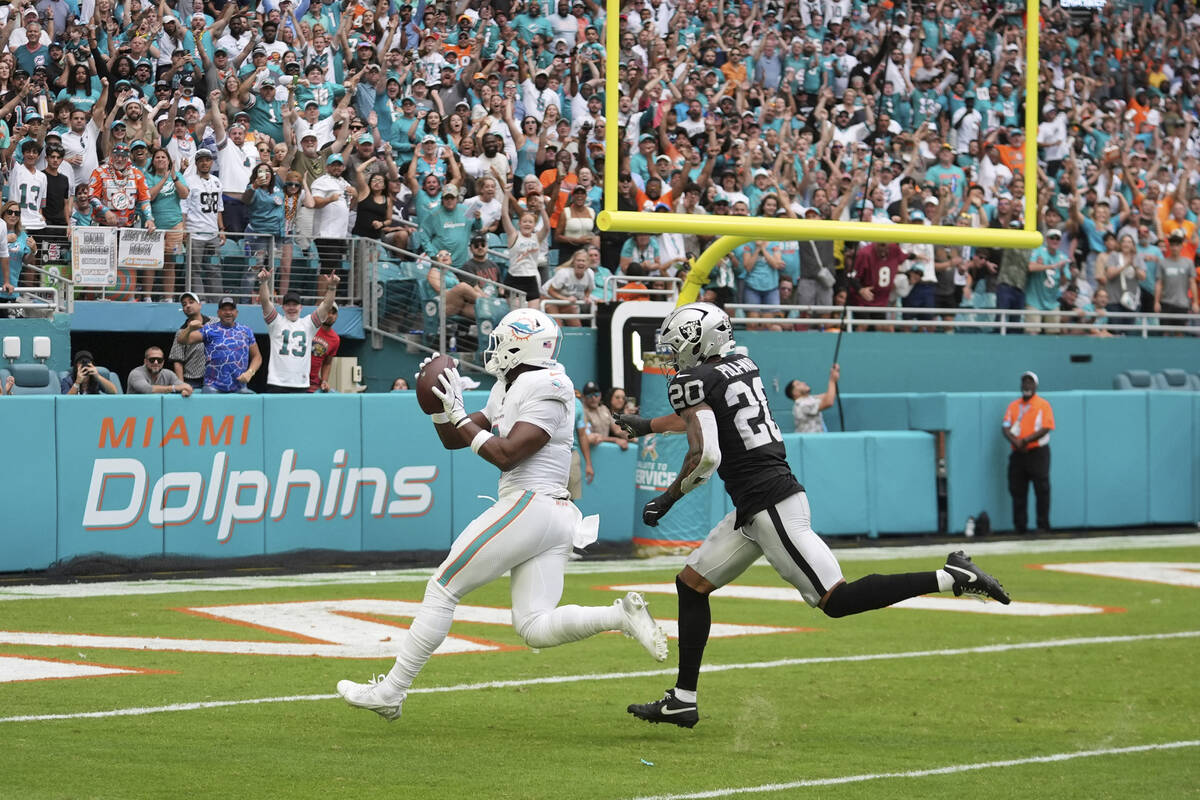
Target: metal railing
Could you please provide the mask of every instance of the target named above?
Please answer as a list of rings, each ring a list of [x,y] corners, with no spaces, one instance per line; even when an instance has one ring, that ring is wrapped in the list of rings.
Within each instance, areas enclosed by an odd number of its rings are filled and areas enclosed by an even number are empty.
[[[175,302],[183,291],[192,291],[205,302],[216,302],[221,296],[233,296],[238,302],[257,303],[257,272],[265,266],[272,270],[277,298],[289,290],[296,291],[304,304],[317,304],[325,292],[325,276],[336,263],[343,278],[337,302],[355,305],[362,303],[364,282],[360,276],[365,254],[376,242],[362,238],[320,239],[292,236],[277,241],[272,235],[251,233],[197,234],[167,229],[162,268],[118,268],[114,285],[83,285],[73,273],[72,245],[69,228],[49,227],[32,233],[38,246],[33,263],[25,263],[24,270],[40,275],[42,283],[57,288],[67,301],[59,304],[66,311],[74,300],[145,301]]]
[[[360,255],[362,259],[363,295],[372,299],[363,308],[364,329],[371,335],[372,346],[379,350],[384,338],[403,343],[410,352],[438,352],[455,354],[464,370],[482,371],[481,360],[476,357],[483,350],[493,326],[509,309],[526,306],[525,292],[470,272],[436,263],[427,254],[406,250],[379,242],[360,240]],[[471,312],[448,317],[448,294],[454,291],[444,279],[436,290],[427,272],[431,266],[479,289],[479,299],[489,299],[494,302],[483,304],[485,317],[476,318],[478,303],[464,302],[463,309]]]
[[[1041,311],[1025,309],[967,308],[915,308],[846,306],[844,320],[845,330],[895,330],[972,331],[1005,334],[1033,332],[1085,335],[1135,335],[1143,337],[1170,334],[1200,336],[1200,314],[1147,314],[1139,312],[1081,312]],[[726,308],[735,326],[756,327],[771,325],[809,329],[818,328],[837,328],[842,322],[843,306],[814,306],[727,304]],[[769,316],[747,316],[753,312]],[[1040,321],[1027,321],[1031,317],[1038,317]],[[1180,324],[1162,324],[1173,321]]]
[[[624,286],[633,283],[645,284],[646,288],[639,287],[628,292],[637,296],[648,296],[652,299],[661,300],[676,300],[682,283],[681,279],[674,277],[658,277],[642,276],[610,275],[605,277],[602,286],[602,302],[613,302],[618,300],[619,294]],[[664,288],[661,284],[668,284]]]
[[[61,310],[59,306],[62,296],[57,287],[51,286],[17,288],[15,293],[16,299],[6,302],[0,302],[0,316],[17,317],[48,317]]]
[[[553,319],[560,323],[571,323],[578,321],[582,327],[596,327],[596,303],[590,298],[581,301],[576,298],[554,298],[547,295],[542,297],[539,301],[542,310]],[[574,307],[580,308],[577,312],[558,311],[554,309]]]

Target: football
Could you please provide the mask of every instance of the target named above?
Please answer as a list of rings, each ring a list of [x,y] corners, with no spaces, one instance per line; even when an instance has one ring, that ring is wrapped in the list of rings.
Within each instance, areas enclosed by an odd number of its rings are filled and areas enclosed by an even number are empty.
[[[422,370],[418,376],[415,390],[419,405],[422,411],[428,415],[445,411],[441,399],[431,390],[435,387],[441,387],[437,379],[444,371],[454,368],[455,362],[453,358],[445,355],[437,355]]]

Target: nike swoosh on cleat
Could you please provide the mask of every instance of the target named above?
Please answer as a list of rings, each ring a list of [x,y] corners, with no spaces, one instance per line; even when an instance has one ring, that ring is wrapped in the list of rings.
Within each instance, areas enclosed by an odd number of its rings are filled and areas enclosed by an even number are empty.
[[[973,583],[978,579],[976,574],[970,571],[950,565],[946,565],[944,569],[953,570],[968,577],[967,583]]]
[[[692,706],[690,707],[686,707],[674,709],[662,708],[659,712],[665,715],[672,715],[689,712],[690,711],[695,711],[697,707]]]

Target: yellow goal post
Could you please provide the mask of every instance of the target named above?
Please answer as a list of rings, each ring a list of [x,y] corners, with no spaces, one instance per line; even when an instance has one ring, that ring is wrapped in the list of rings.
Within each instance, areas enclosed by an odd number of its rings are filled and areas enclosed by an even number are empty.
[[[1025,249],[1041,246],[1043,238],[1037,228],[1037,131],[1039,51],[1039,6],[1036,0],[1026,1],[1025,137],[1024,230],[1014,230],[830,220],[722,216],[616,210],[620,153],[619,98],[620,0],[606,0],[605,134],[604,208],[597,216],[597,226],[603,231],[693,234],[718,237],[692,262],[678,301],[680,305],[695,301],[716,264],[737,247],[754,240],[848,240]]]

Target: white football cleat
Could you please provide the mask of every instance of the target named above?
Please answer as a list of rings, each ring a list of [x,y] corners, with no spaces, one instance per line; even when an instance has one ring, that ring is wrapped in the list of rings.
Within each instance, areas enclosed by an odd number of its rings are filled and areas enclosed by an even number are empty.
[[[380,697],[381,684],[386,676],[380,675],[372,678],[367,684],[358,683],[348,680],[340,680],[337,685],[337,691],[349,705],[373,711],[388,721],[394,721],[401,716],[402,705],[407,693],[402,694],[398,700],[392,701],[385,700]]]
[[[614,605],[620,606],[625,618],[625,624],[622,631],[626,636],[637,641],[659,662],[665,661],[668,654],[667,638],[665,633],[649,614],[646,601],[640,593],[630,591],[625,597],[614,601]]]

